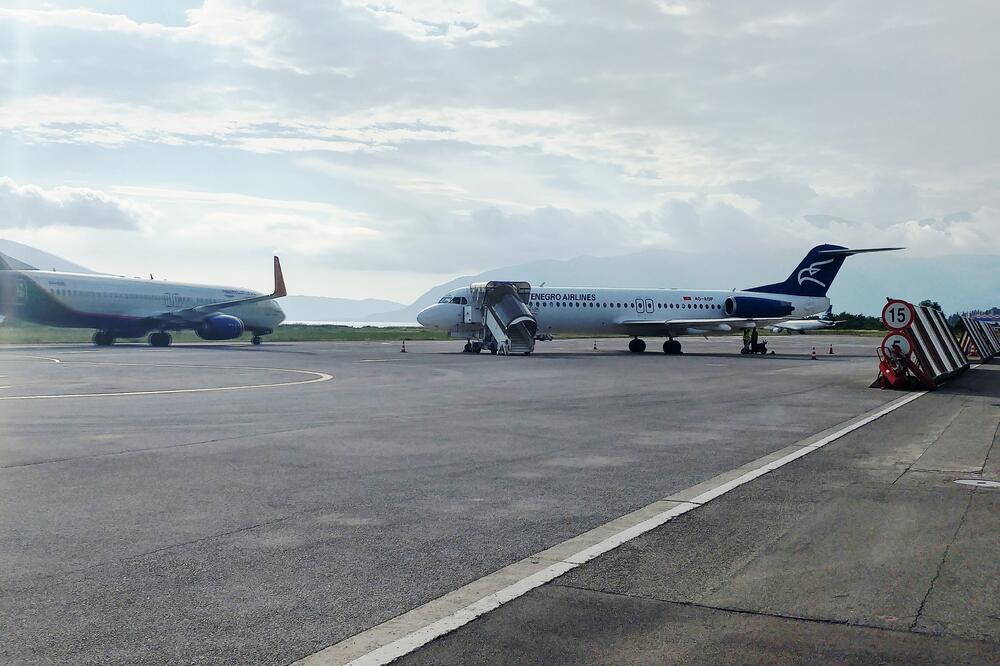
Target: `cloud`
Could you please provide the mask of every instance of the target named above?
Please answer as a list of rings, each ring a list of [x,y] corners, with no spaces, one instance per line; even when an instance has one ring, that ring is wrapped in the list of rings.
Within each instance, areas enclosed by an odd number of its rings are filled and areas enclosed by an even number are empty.
[[[760,179],[736,181],[730,184],[730,188],[733,192],[756,200],[768,211],[775,214],[792,214],[799,211],[818,196],[815,190],[808,185],[803,183],[783,180],[774,176]]]
[[[151,212],[131,202],[111,196],[101,191],[83,188],[58,187],[47,190],[36,185],[20,185],[8,177],[0,177],[0,227],[11,228],[35,228],[59,226],[67,226],[127,230],[137,230]]]
[[[110,14],[83,8],[52,8],[40,9],[18,8],[0,8],[0,19],[38,28],[93,32],[114,33],[129,37],[169,40],[175,42],[199,42],[225,49],[231,49],[242,53],[244,62],[265,69],[288,69],[299,71],[294,64],[284,61],[269,49],[275,18],[271,13],[256,9],[255,3],[238,0],[205,0],[202,6],[185,11],[187,26],[169,26],[154,22],[139,22],[123,14]]]
[[[386,30],[397,33],[416,41],[434,41],[450,45],[461,41],[475,47],[495,48],[504,44],[497,38],[509,32],[515,31],[530,22],[541,22],[546,16],[546,11],[538,3],[531,0],[474,0],[458,3],[441,0],[390,0],[375,2],[368,0],[345,0],[344,5],[358,10]]]
[[[527,259],[616,254],[657,246],[749,263],[765,249],[794,252],[818,242],[907,245],[912,253],[1000,252],[995,222],[1000,205],[1000,137],[992,110],[1000,104],[1000,88],[991,84],[1000,47],[989,29],[1000,10],[916,0],[905,7],[852,0],[790,10],[785,2],[714,3],[662,0],[610,3],[593,0],[472,0],[348,0],[336,3],[291,3],[280,0],[207,0],[187,12],[113,0],[96,5],[120,10],[79,9],[75,0],[49,0],[37,9],[0,10],[0,147],[15,157],[5,175],[33,183],[33,168],[46,168],[46,183],[81,182],[78,164],[87,161],[87,185],[122,201],[143,202],[172,220],[154,230],[177,245],[225,243],[231,269],[241,256],[287,242],[303,261],[349,267],[377,281],[379,271],[437,274],[481,269]]]

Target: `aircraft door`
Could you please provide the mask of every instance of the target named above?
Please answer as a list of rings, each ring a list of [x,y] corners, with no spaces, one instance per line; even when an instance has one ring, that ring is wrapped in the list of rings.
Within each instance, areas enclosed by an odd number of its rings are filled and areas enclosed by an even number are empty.
[[[22,306],[26,304],[28,299],[28,290],[26,282],[24,278],[18,277],[15,283],[15,305]]]
[[[642,299],[636,299],[635,304],[637,313],[645,313],[646,310],[645,305],[645,301]]]
[[[646,299],[645,304],[646,312],[651,314],[655,311],[655,307],[654,303],[652,299]]]

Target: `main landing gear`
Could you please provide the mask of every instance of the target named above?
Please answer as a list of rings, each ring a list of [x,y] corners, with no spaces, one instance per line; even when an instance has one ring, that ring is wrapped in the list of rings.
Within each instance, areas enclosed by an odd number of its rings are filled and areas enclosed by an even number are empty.
[[[681,343],[673,339],[669,339],[663,343],[663,353],[670,355],[678,355],[682,353]],[[633,353],[643,353],[646,349],[646,345],[645,341],[639,338],[635,338],[629,342],[629,351]]]
[[[251,339],[251,343],[254,345],[261,345],[262,343],[262,337],[259,335],[254,335]]]
[[[161,331],[151,333],[148,337],[149,345],[153,347],[168,347],[172,342],[172,336],[166,332]]]
[[[114,335],[108,331],[99,331],[101,330],[95,332],[92,338],[93,343],[97,346],[111,346],[115,341]]]

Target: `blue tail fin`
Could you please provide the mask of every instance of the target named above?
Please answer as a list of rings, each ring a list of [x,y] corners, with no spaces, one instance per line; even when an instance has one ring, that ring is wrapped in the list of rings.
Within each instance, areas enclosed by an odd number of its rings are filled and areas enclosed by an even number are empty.
[[[744,291],[759,292],[811,297],[824,297],[848,255],[896,250],[903,248],[877,248],[853,250],[841,246],[825,244],[814,247],[784,282],[749,288]]]

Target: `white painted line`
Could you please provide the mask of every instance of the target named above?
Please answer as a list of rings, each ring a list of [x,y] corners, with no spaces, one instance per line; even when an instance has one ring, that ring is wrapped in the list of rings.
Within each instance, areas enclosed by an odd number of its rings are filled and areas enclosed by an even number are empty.
[[[59,359],[55,358],[42,356],[22,355],[2,355],[0,359],[6,359],[8,358],[23,359],[46,360],[55,363],[62,363]]]
[[[357,361],[360,363],[373,363],[396,362],[402,362],[408,360],[407,358],[392,358],[390,359],[364,359]]]
[[[925,395],[925,391],[910,394],[858,420],[853,420],[817,441],[801,445],[793,452],[774,460],[767,456],[761,459],[761,464],[740,476],[701,493],[689,501],[672,502],[661,500],[624,517],[511,565],[508,569],[531,571],[512,583],[501,584],[486,580],[497,576],[492,574],[388,621],[295,662],[298,666],[328,666],[346,664],[350,666],[382,666],[410,653],[434,640],[600,556],[746,483],[813,452]],[[440,608],[449,606],[449,598],[479,597],[443,615]],[[551,561],[550,553],[561,550],[565,546],[572,546],[570,554],[542,568],[537,568],[540,562]],[[646,517],[650,508],[672,503],[670,508]],[[483,596],[484,583],[496,587]],[[630,516],[635,518],[631,524],[623,524]]]
[[[269,371],[312,375],[313,379],[261,384],[198,388],[91,393],[67,394],[49,394],[18,396],[0,396],[1,401],[112,397],[201,393],[272,388],[301,385],[324,382],[333,379],[332,375],[324,372],[282,368],[180,364],[118,363],[112,362],[67,361],[63,365],[75,364],[88,365],[108,365],[123,366],[215,369]],[[60,360],[34,356],[59,363]]]

